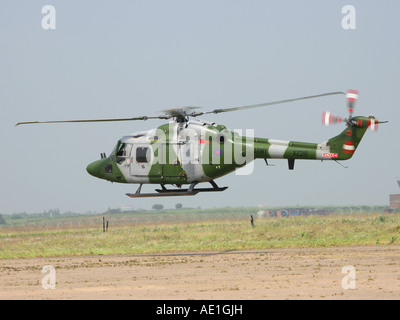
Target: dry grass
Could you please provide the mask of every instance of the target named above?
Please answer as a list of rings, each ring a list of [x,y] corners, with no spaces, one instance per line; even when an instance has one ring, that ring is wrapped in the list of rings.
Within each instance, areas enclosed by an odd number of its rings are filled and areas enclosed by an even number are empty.
[[[248,219],[193,222],[184,221],[179,222],[125,223],[117,223],[110,219],[110,229],[104,234],[101,226],[88,225],[80,226],[54,226],[4,227],[0,228],[0,259],[60,256],[91,255],[126,254],[166,252],[181,252],[219,250],[230,250],[274,248],[322,247],[331,246],[368,245],[399,243],[400,231],[400,214],[359,214],[355,215],[339,215],[257,219],[253,228]]]

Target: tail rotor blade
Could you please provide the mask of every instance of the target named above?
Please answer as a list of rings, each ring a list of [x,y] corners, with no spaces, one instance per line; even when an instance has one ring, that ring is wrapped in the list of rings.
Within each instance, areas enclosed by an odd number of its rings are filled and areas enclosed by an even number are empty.
[[[342,120],[342,118],[338,116],[334,115],[331,113],[327,111],[324,111],[322,115],[322,124],[326,126],[328,126],[334,124],[340,123]]]
[[[375,119],[372,119],[368,120],[368,128],[372,131],[378,131],[378,127],[379,121]]]
[[[354,106],[357,99],[358,99],[359,93],[357,90],[349,89],[347,92],[346,96],[348,103],[348,110],[351,116],[354,110]]]
[[[384,123],[388,123],[388,121],[379,121],[377,118],[376,120],[373,116],[369,118],[371,119],[369,120],[368,121],[368,128],[373,131],[378,131],[378,127],[380,127],[377,125]]]

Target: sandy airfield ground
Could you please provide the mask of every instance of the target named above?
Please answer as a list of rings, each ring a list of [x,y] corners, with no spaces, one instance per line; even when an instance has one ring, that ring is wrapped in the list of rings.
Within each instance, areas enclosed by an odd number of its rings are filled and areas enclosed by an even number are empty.
[[[317,248],[299,249],[270,249],[250,251],[215,252],[175,254],[68,257],[4,260],[0,260],[0,299],[184,299],[219,299],[223,300],[244,299],[400,299],[400,246],[396,245],[380,246]],[[56,289],[46,289],[42,288],[42,279],[51,273],[42,273],[42,268],[46,265],[52,265],[56,272]],[[355,267],[355,289],[343,289],[342,280],[348,285],[354,282],[347,281],[351,273],[342,273],[342,268],[348,265]]]

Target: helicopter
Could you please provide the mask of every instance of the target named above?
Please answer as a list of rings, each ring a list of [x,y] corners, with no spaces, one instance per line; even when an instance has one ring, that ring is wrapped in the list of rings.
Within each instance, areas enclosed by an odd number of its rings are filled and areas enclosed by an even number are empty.
[[[100,159],[89,164],[86,169],[89,175],[112,182],[140,185],[135,193],[125,193],[132,198],[183,196],[193,196],[201,192],[221,192],[229,187],[219,187],[214,180],[233,172],[257,159],[263,159],[268,166],[268,159],[287,159],[289,170],[293,170],[295,160],[347,160],[352,157],[367,129],[377,130],[379,124],[389,121],[379,121],[373,116],[353,116],[354,108],[359,92],[351,89],[346,93],[341,91],[238,107],[222,108],[204,112],[197,111],[198,107],[190,106],[165,110],[162,116],[144,116],[128,118],[91,119],[83,120],[35,121],[20,122],[15,125],[54,123],[72,123],[118,121],[134,121],[154,119],[170,121],[152,130],[137,132],[121,137],[108,157],[105,153],[100,153]],[[340,134],[326,141],[319,143],[288,141],[255,137],[251,135],[242,136],[223,125],[194,118],[209,114],[217,114],[263,107],[339,94],[346,95],[348,106],[348,118],[343,118],[324,111],[321,119],[325,126],[344,122],[346,127]],[[161,185],[152,193],[141,193],[143,184]],[[196,187],[201,183],[209,183],[211,187]],[[167,189],[167,185],[175,186],[175,189]],[[187,188],[181,187],[188,184]]]

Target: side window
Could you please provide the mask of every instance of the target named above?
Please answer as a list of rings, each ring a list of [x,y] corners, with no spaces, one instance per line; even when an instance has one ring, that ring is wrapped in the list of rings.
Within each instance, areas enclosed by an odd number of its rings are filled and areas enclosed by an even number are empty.
[[[148,152],[149,148],[145,147],[138,147],[136,150],[136,161],[139,163],[145,163],[149,162],[148,156]]]

